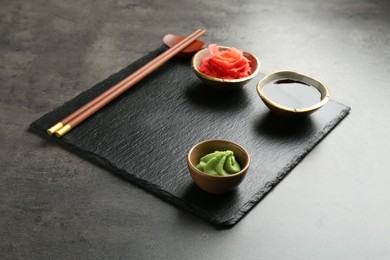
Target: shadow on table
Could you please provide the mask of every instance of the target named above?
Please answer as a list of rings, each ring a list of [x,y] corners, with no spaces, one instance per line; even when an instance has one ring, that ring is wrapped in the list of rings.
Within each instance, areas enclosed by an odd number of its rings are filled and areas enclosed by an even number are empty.
[[[316,130],[315,125],[313,121],[310,117],[292,118],[288,118],[279,116],[271,112],[263,113],[254,123],[255,130],[258,134],[267,136],[279,139],[289,139],[293,138],[296,139],[303,139],[312,134]]]
[[[189,85],[185,92],[185,98],[189,100],[189,104],[207,108],[218,111],[220,110],[223,111],[235,110],[235,111],[243,109],[248,106],[250,101],[244,89],[239,89],[231,91],[226,91],[226,92],[214,90],[200,82]]]
[[[185,191],[182,198],[186,203],[182,206],[202,219],[212,224],[215,228],[220,229],[226,229],[230,228],[235,225],[229,224],[229,222],[237,206],[242,204],[239,203],[242,198],[240,193],[240,189],[236,189],[230,192],[222,194],[210,194],[202,190],[197,186],[193,182]]]

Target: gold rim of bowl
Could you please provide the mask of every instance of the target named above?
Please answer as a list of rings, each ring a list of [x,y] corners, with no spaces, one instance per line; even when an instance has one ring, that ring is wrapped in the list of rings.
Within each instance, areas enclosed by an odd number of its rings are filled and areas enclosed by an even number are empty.
[[[278,109],[293,113],[305,113],[314,111],[320,108],[325,105],[328,101],[330,97],[330,93],[328,88],[325,84],[318,80],[314,78],[298,72],[287,70],[281,70],[268,74],[259,81],[256,86],[256,90],[261,99],[267,104]],[[273,101],[265,96],[263,92],[265,86],[270,82],[279,79],[289,79],[302,81],[316,88],[320,92],[321,96],[321,101],[309,107],[299,108],[292,108],[281,105]]]
[[[246,149],[234,142],[222,139],[208,139],[210,140],[205,140],[198,143],[193,146],[189,151],[187,155],[187,161],[190,167],[198,174],[212,178],[232,178],[238,175],[240,175],[247,171],[251,162],[249,154],[246,150]],[[196,165],[193,164],[191,158],[190,158],[194,150],[198,147],[205,144],[212,142],[219,142],[224,143],[231,146],[235,146],[235,147],[240,149],[245,155],[247,161],[240,171],[236,173],[225,176],[213,175],[205,173],[201,171],[196,168]]]
[[[246,58],[251,57],[256,61],[256,67],[252,74],[247,77],[238,79],[223,79],[215,77],[210,76],[203,73],[198,70],[198,66],[195,65],[195,63],[198,59],[198,56],[205,52],[209,50],[207,48],[203,48],[196,53],[194,55],[192,58],[191,65],[196,74],[206,79],[223,83],[237,83],[252,79],[253,78],[258,74],[260,67],[260,60],[254,55],[248,52],[244,51],[243,50],[243,54]],[[226,50],[233,48],[233,47],[222,46],[218,45],[219,49]]]

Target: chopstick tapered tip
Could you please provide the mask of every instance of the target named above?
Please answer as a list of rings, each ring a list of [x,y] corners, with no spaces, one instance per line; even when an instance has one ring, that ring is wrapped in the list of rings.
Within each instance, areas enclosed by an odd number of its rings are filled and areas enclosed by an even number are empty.
[[[57,137],[61,137],[71,130],[71,126],[68,124],[66,125],[60,129],[56,131],[55,132],[55,136]]]
[[[54,134],[57,131],[63,127],[63,124],[60,122],[59,122],[48,129],[47,132],[50,136]]]

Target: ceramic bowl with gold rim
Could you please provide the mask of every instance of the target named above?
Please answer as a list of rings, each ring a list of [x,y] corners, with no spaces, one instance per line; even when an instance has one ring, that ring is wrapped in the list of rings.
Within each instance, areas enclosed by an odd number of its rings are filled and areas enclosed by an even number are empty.
[[[244,179],[248,170],[250,163],[250,157],[247,151],[239,145],[231,141],[219,139],[212,139],[203,141],[193,146],[188,153],[187,160],[187,164],[191,177],[197,186],[204,191],[214,194],[222,194],[236,189]],[[216,151],[226,151],[228,150],[232,151],[236,161],[237,161],[241,168],[239,172],[223,176],[217,175],[213,175],[202,172],[197,167],[202,157]]]
[[[328,87],[325,84],[318,80],[309,76],[297,72],[285,70],[287,71],[279,71],[271,73],[262,78],[257,84],[256,89],[259,96],[266,106],[272,111],[279,115],[288,117],[305,116],[310,114],[316,111],[322,107],[328,102],[330,95]],[[290,91],[295,91],[293,88],[281,90],[286,91],[285,96],[286,104],[270,97],[267,93],[266,88],[272,88],[275,86],[274,82],[296,82],[300,83],[305,91],[300,93]],[[307,103],[309,105],[292,105],[289,101],[302,99],[309,95],[303,93],[308,91],[312,91],[317,92],[318,98]],[[301,104],[306,104],[302,100]],[[285,84],[288,88],[289,84]]]
[[[210,76],[203,73],[199,71],[200,64],[203,59],[211,56],[210,52],[206,47],[195,54],[192,59],[192,69],[197,76],[202,80],[204,84],[214,89],[224,91],[229,90],[233,90],[241,88],[258,74],[260,67],[260,62],[258,58],[254,55],[250,53],[244,51],[243,54],[250,62],[252,70],[252,74],[247,77],[236,79],[224,79]],[[218,46],[220,51],[229,50],[231,47],[222,46]]]

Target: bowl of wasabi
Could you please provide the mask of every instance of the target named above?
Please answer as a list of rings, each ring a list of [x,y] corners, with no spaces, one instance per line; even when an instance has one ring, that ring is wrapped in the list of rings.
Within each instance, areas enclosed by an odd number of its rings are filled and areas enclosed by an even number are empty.
[[[229,192],[237,188],[241,183],[245,177],[250,164],[250,157],[247,151],[239,145],[231,141],[219,139],[212,139],[203,141],[193,146],[188,153],[187,160],[187,164],[191,177],[197,186],[204,191],[213,194],[220,194]]]

